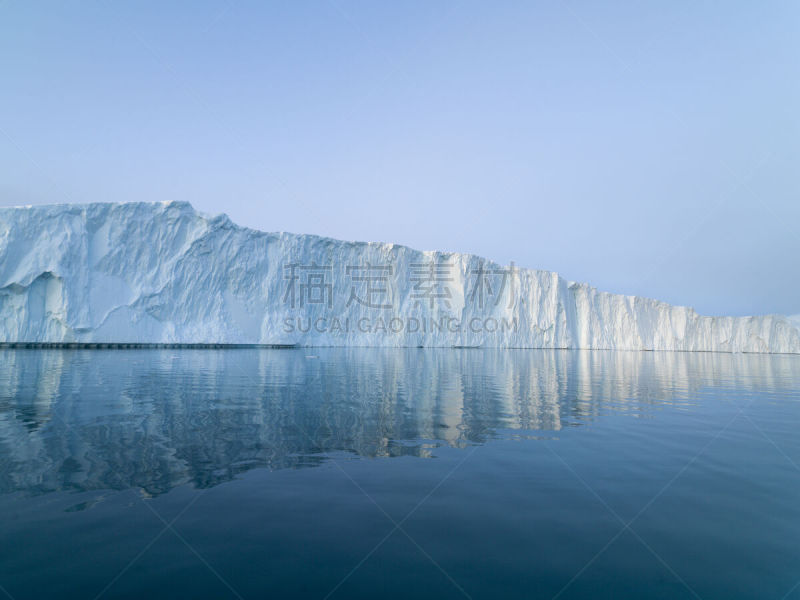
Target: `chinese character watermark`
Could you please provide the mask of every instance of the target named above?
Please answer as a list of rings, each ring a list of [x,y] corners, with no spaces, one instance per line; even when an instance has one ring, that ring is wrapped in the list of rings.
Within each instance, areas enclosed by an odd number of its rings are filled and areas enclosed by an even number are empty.
[[[430,262],[410,264],[411,275],[410,280],[414,285],[411,294],[411,298],[416,299],[415,305],[419,306],[423,300],[428,300],[430,309],[434,308],[436,300],[443,300],[446,307],[451,308],[450,300],[452,296],[448,283],[454,281],[452,274],[453,263],[430,261]]]
[[[289,304],[291,308],[302,307],[306,304],[326,304],[330,309],[333,299],[333,285],[327,278],[332,275],[332,265],[319,265],[312,261],[312,265],[305,265],[294,263],[284,265],[284,279],[288,281],[286,291],[282,302]]]
[[[485,268],[485,263],[481,262],[477,269],[474,269],[469,273],[476,276],[476,280],[468,297],[470,301],[477,302],[479,308],[483,309],[487,301],[492,297],[494,306],[498,306],[500,302],[507,285],[509,289],[508,296],[508,308],[512,308],[514,299],[514,276],[517,270],[513,262],[508,269],[499,268],[489,269]]]
[[[347,266],[346,271],[354,283],[362,283],[361,290],[365,296],[360,296],[356,289],[357,285],[352,285],[346,307],[348,307],[354,302],[370,308],[385,309],[390,309],[394,306],[390,303],[388,283],[389,277],[394,273],[392,265],[372,265],[368,263],[364,266]]]

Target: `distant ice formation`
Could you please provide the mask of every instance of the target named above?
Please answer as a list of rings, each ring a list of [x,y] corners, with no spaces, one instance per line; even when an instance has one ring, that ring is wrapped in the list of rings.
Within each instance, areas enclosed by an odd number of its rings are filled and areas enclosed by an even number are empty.
[[[553,272],[502,266],[474,255],[416,250],[389,243],[355,243],[308,235],[262,232],[235,225],[225,216],[207,216],[186,203],[99,203],[95,204],[0,208],[0,343],[176,344],[249,344],[323,346],[426,346],[552,348],[800,353],[800,320],[783,316],[713,317],[651,299],[601,292],[586,284],[566,281]]]

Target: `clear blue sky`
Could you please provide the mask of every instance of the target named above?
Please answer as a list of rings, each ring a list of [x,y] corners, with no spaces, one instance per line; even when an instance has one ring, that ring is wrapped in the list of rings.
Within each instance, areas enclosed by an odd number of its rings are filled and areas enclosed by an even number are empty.
[[[706,314],[800,313],[800,3],[787,2],[395,2],[329,0],[270,3],[242,2],[29,2],[0,0],[0,204],[185,199],[206,212],[226,212],[238,223],[266,230],[313,233],[348,239],[392,241],[419,248],[474,252],[505,263],[551,270],[609,291],[643,295],[692,306]]]

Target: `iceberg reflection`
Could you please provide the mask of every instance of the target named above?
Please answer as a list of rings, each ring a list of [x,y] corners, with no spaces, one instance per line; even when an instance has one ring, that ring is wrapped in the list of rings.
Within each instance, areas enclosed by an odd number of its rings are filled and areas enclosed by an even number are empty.
[[[359,457],[429,456],[436,445],[462,446],[509,434],[507,430],[555,432],[565,427],[581,425],[605,413],[623,411],[638,417],[661,405],[693,402],[693,392],[708,386],[791,392],[800,377],[800,360],[797,356],[593,351],[339,348],[282,350],[0,350],[0,492],[44,493],[52,491],[138,488],[153,496],[185,483],[208,488],[253,468],[297,468],[321,464],[327,453],[348,453]]]

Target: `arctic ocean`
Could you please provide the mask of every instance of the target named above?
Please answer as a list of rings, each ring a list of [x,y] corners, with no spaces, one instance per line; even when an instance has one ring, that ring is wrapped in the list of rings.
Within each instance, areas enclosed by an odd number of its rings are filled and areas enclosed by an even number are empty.
[[[800,442],[796,432],[800,416],[800,356],[723,353],[404,348],[158,350],[0,349],[0,587],[15,600],[43,598],[383,598],[702,599],[797,598],[800,581]]]

